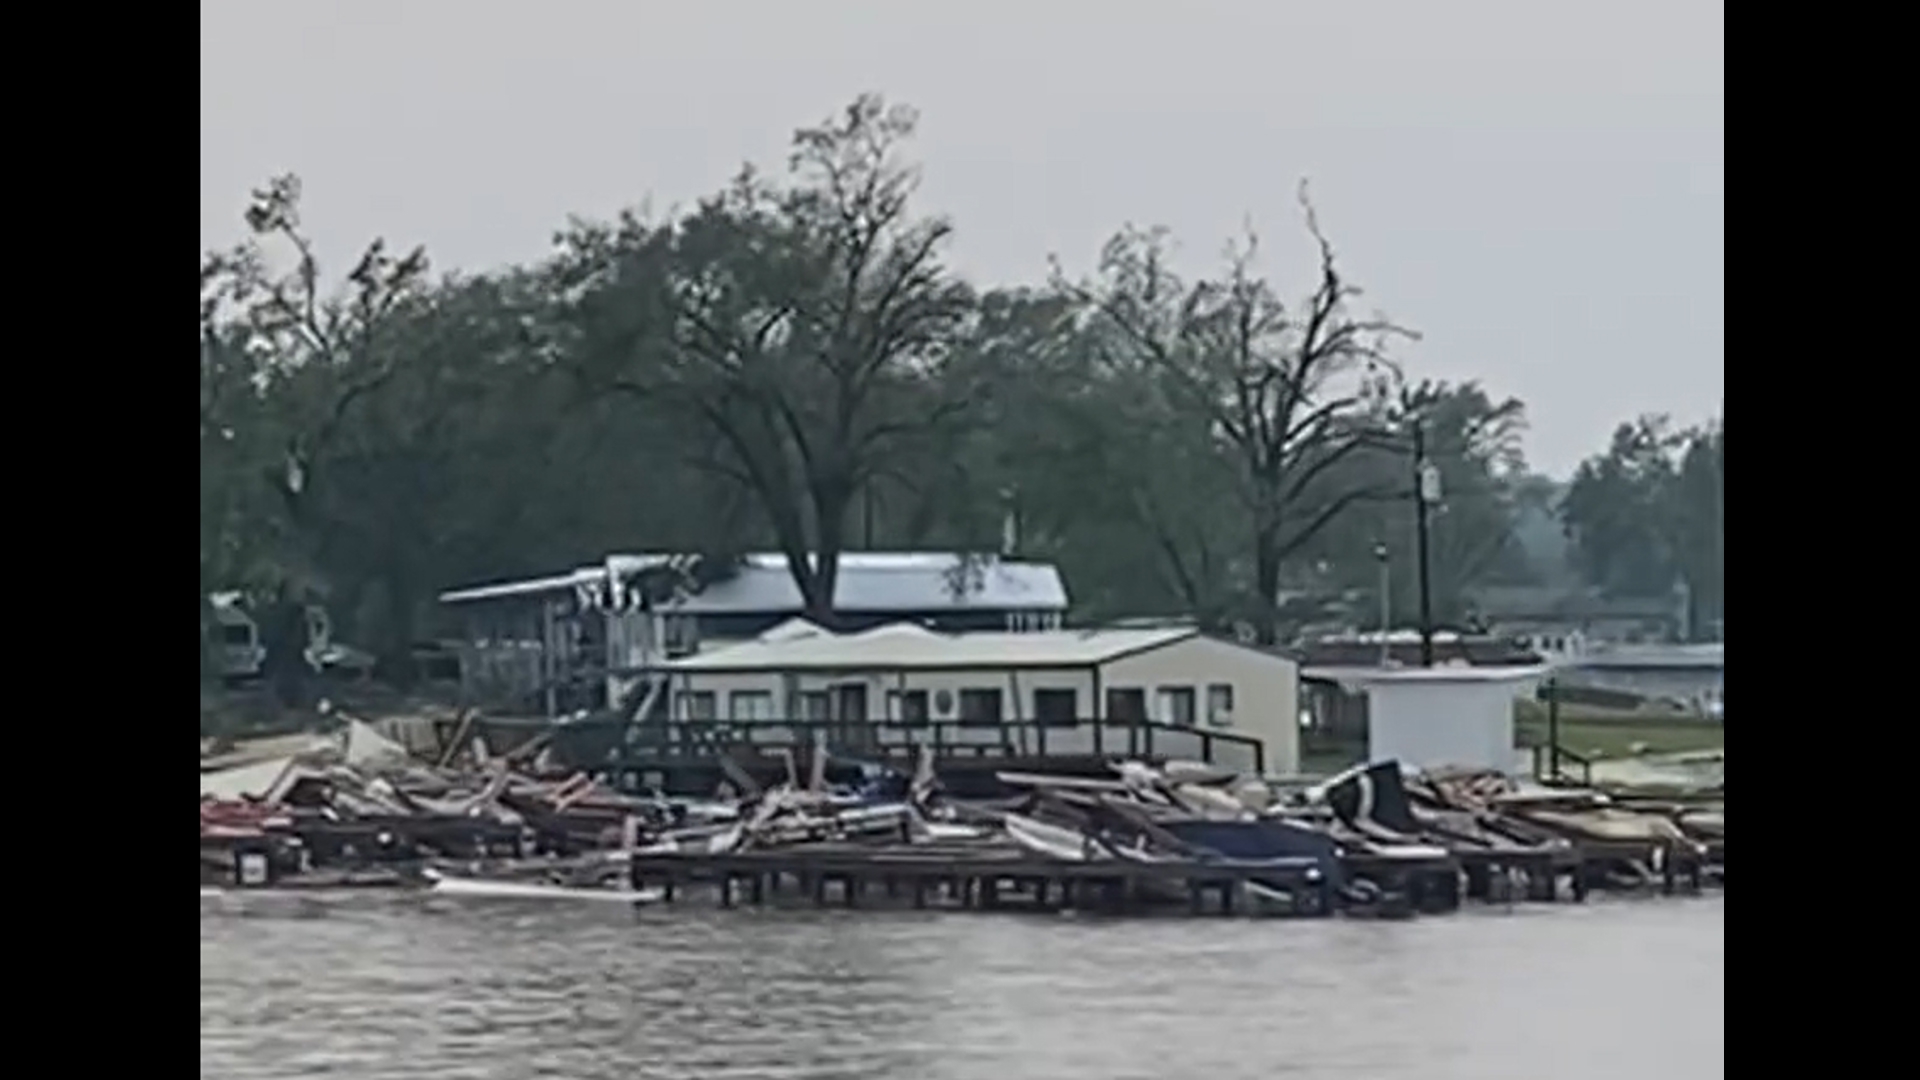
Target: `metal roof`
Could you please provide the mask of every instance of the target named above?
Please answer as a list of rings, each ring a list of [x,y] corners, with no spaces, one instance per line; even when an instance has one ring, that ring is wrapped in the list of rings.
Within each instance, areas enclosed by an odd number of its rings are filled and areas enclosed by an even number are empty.
[[[1133,653],[1152,650],[1200,635],[1193,628],[1103,629],[1022,632],[980,632],[943,634],[908,624],[894,624],[855,634],[814,636],[780,641],[746,642],[686,657],[663,665],[669,670],[684,672],[724,672],[814,670],[872,671],[1090,667]]]
[[[1724,667],[1724,643],[1706,643],[1683,645],[1625,646],[1570,657],[1561,666],[1572,669],[1715,669]]]
[[[604,579],[604,568],[583,568],[566,574],[463,588],[442,593],[439,598],[442,603],[462,603],[570,591],[577,585],[594,583]]]
[[[980,564],[978,576],[966,591],[956,592],[952,580],[958,556],[950,553],[845,552],[840,557],[834,609],[845,613],[942,612],[961,610],[1063,611],[1070,605],[1058,568],[1045,563],[989,559]],[[689,614],[737,614],[798,613],[805,608],[784,556],[773,552],[746,555],[737,575],[671,605],[668,610]],[[459,603],[563,591],[605,580],[606,566],[584,567],[569,574],[455,590],[441,595],[441,602]],[[624,575],[668,560],[667,555],[613,555],[606,561]]]
[[[1362,685],[1380,683],[1474,683],[1517,682],[1543,677],[1548,669],[1543,666],[1470,666],[1463,665],[1435,667],[1302,667],[1301,678],[1325,682],[1335,682],[1345,685]]]

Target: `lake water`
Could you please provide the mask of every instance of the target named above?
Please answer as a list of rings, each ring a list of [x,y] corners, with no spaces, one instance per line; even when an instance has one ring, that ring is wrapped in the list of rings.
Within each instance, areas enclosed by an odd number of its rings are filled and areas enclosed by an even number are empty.
[[[585,1080],[768,1078],[948,1080],[1167,1080],[1295,1077],[1370,1080],[1709,1079],[1723,1075],[1724,897],[1715,896],[1479,910],[1406,922],[1179,919],[1093,921],[1067,917],[909,913],[668,910],[362,895],[309,898],[266,895],[201,901],[201,1076],[216,1078],[342,1075],[356,1080],[557,1077]]]

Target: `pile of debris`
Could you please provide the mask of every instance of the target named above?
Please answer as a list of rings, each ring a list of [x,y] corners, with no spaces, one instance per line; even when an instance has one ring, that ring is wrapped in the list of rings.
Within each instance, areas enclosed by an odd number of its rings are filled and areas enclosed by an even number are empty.
[[[545,775],[510,757],[426,764],[361,720],[350,719],[333,735],[297,735],[257,740],[201,760],[201,859],[203,884],[395,884],[436,863],[479,864],[517,874],[605,875],[605,852],[618,850],[635,829],[664,829],[689,816],[686,808],[658,798],[641,798],[615,793],[585,774]]]
[[[1542,788],[1479,770],[1410,771],[1393,761],[1359,766],[1322,782],[1292,788],[1194,763],[1121,761],[1105,779],[1002,772],[996,776],[1015,796],[989,802],[945,798],[924,746],[911,774],[860,761],[855,783],[829,785],[827,748],[815,746],[804,781],[790,753],[785,781],[766,788],[725,757],[726,797],[703,802],[613,791],[601,777],[551,768],[538,737],[506,755],[489,756],[482,741],[462,749],[460,732],[428,762],[359,719],[346,718],[336,733],[260,740],[216,754],[203,746],[201,790],[202,884],[429,884],[442,891],[630,895],[633,859],[744,855],[908,851],[1061,862],[1229,863],[1251,874],[1249,891],[1300,908],[1308,899],[1352,912],[1420,905],[1422,896],[1457,904],[1461,868],[1472,891],[1476,867],[1544,876],[1551,897],[1555,875],[1587,873],[1583,852],[1602,850],[1603,884],[1644,885],[1659,876],[1661,852],[1724,866],[1724,787],[1684,794]]]

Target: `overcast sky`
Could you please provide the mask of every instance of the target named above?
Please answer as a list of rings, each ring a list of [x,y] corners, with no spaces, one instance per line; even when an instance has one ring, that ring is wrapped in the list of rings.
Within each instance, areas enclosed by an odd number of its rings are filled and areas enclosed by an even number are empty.
[[[1346,271],[1379,307],[1426,337],[1403,353],[1411,375],[1480,382],[1528,403],[1534,466],[1563,476],[1633,414],[1664,411],[1687,423],[1718,415],[1723,397],[1723,12],[1718,0],[1339,0],[1183,0],[1176,4],[977,0],[961,4],[873,0],[540,0],[336,0],[322,4],[202,0],[202,246],[231,245],[249,189],[280,170],[304,177],[307,222],[336,271],[373,235],[426,244],[439,267],[478,270],[540,257],[569,213],[601,217],[648,199],[660,209],[712,191],[745,159],[776,165],[790,134],[871,89],[920,109],[923,207],[957,219],[956,263],[982,282],[1041,280],[1049,253],[1085,269],[1105,237],[1124,223],[1169,225],[1183,245],[1183,270],[1205,270],[1248,216],[1264,233],[1269,273],[1292,294],[1313,283],[1293,193],[1305,177]]]

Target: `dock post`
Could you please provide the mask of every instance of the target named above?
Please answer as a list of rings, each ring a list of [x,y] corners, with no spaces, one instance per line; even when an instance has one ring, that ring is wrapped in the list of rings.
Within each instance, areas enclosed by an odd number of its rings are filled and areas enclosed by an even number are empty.
[[[1221,884],[1221,911],[1223,915],[1233,915],[1239,905],[1238,899],[1245,882],[1238,880],[1230,880]]]
[[[812,874],[810,885],[813,901],[816,906],[824,906],[826,901],[826,890],[827,884],[825,874]]]
[[[1492,874],[1490,865],[1486,861],[1476,860],[1467,864],[1465,870],[1467,879],[1466,894],[1469,898],[1484,902],[1490,900],[1492,893]]]
[[[1195,879],[1189,879],[1187,883],[1188,897],[1188,907],[1190,915],[1199,916],[1203,911],[1203,885]]]
[[[914,909],[924,909],[927,905],[927,883],[925,879],[920,877],[913,878],[912,900]]]
[[[848,908],[853,908],[857,906],[866,885],[866,878],[856,873],[852,873],[843,877],[843,905]]]
[[[1553,871],[1550,859],[1536,859],[1526,871],[1528,877],[1529,899],[1536,902],[1555,902],[1558,898],[1557,876]]]
[[[980,878],[981,902],[982,908],[988,910],[997,909],[1000,905],[999,887],[1000,883],[997,877]]]
[[[1036,881],[1034,886],[1037,906],[1043,909],[1048,908],[1051,890],[1051,884],[1049,880],[1043,878]]]
[[[1661,858],[1662,891],[1664,895],[1673,895],[1677,889],[1678,869],[1675,862],[1675,851],[1673,845],[1668,844],[1657,850]]]
[[[751,903],[757,906],[764,903],[766,890],[766,875],[756,872],[750,879],[750,891],[749,896]]]
[[[676,880],[670,873],[663,881],[662,891],[664,901],[670,903],[674,902],[676,891]]]

